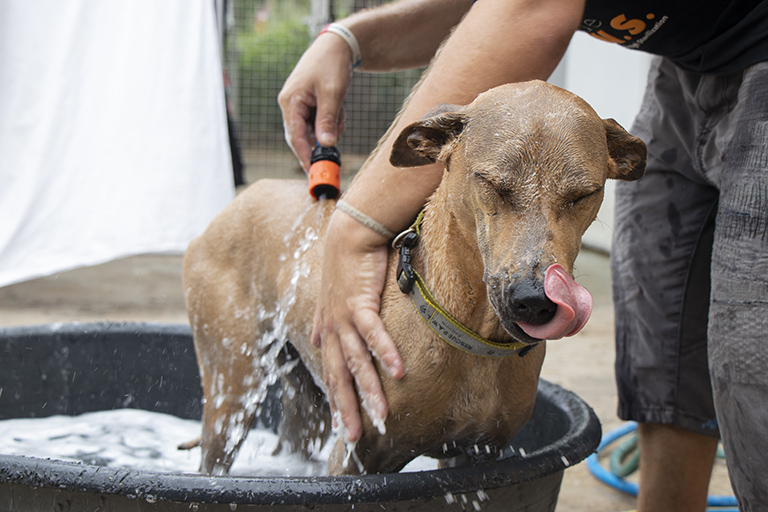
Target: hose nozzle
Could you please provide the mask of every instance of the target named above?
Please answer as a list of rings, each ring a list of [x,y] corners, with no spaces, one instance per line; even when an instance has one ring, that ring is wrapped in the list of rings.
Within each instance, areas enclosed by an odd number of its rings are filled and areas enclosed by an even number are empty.
[[[312,197],[318,200],[322,198],[329,199],[334,199],[339,195],[340,189],[340,172],[341,158],[340,153],[335,146],[326,147],[318,145],[314,148],[311,156],[309,172],[309,192]]]

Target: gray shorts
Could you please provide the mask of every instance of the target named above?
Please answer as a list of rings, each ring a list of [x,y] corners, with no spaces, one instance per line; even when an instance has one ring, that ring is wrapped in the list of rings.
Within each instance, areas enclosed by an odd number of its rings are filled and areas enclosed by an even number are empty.
[[[635,183],[617,183],[616,222],[612,254],[617,350],[616,370],[620,418],[646,422],[672,424],[710,436],[722,435],[728,455],[729,471],[743,511],[768,507],[768,346],[768,62],[753,66],[741,73],[724,76],[704,76],[683,72],[666,60],[656,58],[652,66],[646,96],[632,132],[647,143],[649,151],[647,175]]]

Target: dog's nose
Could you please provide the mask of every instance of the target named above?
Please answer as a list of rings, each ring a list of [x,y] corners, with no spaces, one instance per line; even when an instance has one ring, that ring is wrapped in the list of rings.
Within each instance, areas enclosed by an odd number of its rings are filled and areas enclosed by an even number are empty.
[[[524,322],[536,325],[543,325],[553,319],[557,309],[557,305],[547,297],[542,284],[537,286],[535,281],[531,280],[526,280],[521,283],[508,287],[512,315],[516,322]]]

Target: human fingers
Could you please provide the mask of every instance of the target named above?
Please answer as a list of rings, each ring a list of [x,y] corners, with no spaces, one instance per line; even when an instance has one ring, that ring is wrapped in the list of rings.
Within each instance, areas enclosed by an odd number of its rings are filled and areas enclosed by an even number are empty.
[[[285,140],[296,156],[305,172],[309,170],[311,153],[316,141],[314,134],[314,122],[316,99],[310,91],[298,91],[294,93],[290,92],[280,93],[279,102],[283,116],[283,123]]]
[[[405,373],[405,367],[401,355],[386,330],[379,314],[368,309],[359,310],[354,313],[354,322],[358,330],[365,341],[365,343],[372,354],[380,363],[389,377],[396,379],[402,378]]]
[[[317,105],[315,113],[314,134],[317,141],[320,145],[327,147],[337,145],[343,126],[343,102],[347,88],[346,84],[340,84],[336,82],[328,81],[331,83],[324,83],[316,89],[317,99]]]
[[[325,335],[322,343],[323,359],[323,377],[328,389],[328,397],[335,427],[343,426],[343,434],[346,442],[356,442],[362,436],[362,420],[359,413],[357,395],[354,388],[352,375],[348,368],[337,334],[331,331]]]
[[[382,386],[380,377],[373,363],[371,353],[365,343],[360,337],[355,326],[340,329],[339,338],[347,368],[354,380],[363,408],[370,420],[382,435],[385,431],[385,422],[388,412],[388,405]],[[360,413],[357,397],[351,400],[345,395],[337,393],[336,400],[341,420],[347,425],[348,418],[355,422]]]
[[[278,96],[278,102],[282,111],[286,141],[299,159],[304,169],[308,171],[311,152],[316,142],[328,146],[336,144],[343,125],[343,113],[342,106],[351,78],[350,53],[349,48],[343,40],[331,34],[318,38],[303,55],[286,81]]]

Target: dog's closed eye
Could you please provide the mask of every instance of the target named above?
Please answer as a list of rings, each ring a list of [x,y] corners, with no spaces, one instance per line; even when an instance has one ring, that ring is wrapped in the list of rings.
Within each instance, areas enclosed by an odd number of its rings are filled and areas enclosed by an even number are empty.
[[[484,200],[493,203],[497,201],[508,201],[508,194],[504,194],[502,186],[494,180],[490,178],[490,176],[481,172],[474,172],[473,177]]]
[[[595,196],[601,193],[604,187],[601,186],[594,189],[585,191],[580,191],[566,196],[566,206],[573,208],[578,206],[584,203],[587,199]]]

